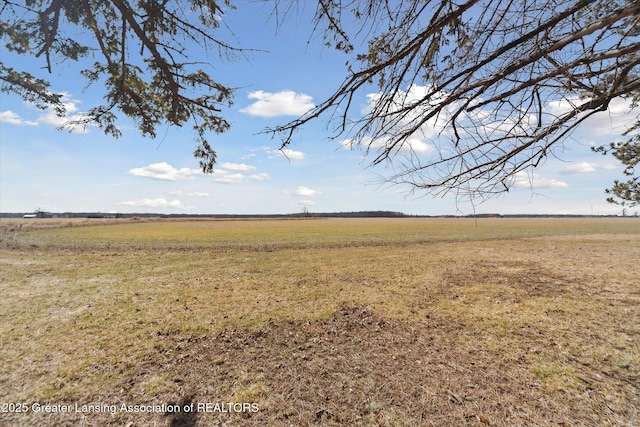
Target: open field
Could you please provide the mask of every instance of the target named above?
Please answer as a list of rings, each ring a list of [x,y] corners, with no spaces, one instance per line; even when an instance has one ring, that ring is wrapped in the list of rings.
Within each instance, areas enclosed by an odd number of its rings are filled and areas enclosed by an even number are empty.
[[[402,219],[134,221],[0,220],[0,425],[229,426],[461,426],[640,426],[640,218],[521,219]]]

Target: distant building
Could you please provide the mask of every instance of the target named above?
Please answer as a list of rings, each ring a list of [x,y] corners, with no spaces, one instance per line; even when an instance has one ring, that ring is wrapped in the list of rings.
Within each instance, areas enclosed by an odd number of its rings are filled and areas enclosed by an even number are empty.
[[[51,218],[54,216],[50,213],[38,210],[33,214],[27,214],[23,215],[23,218]]]

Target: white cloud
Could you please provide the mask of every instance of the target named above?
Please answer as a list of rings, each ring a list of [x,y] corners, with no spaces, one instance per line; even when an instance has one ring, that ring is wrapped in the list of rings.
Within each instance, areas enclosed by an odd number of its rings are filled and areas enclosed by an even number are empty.
[[[367,94],[368,103],[363,110],[363,114],[370,114],[374,112],[375,104],[385,98],[389,108],[385,111],[377,111],[376,114],[393,114],[408,109],[408,111],[402,112],[402,116],[394,126],[398,129],[412,127],[423,120],[425,115],[430,111],[444,99],[446,94],[443,92],[438,92],[430,96],[426,95],[433,90],[433,87],[428,85],[424,86],[412,84],[406,92],[399,89],[392,97],[381,92]],[[439,114],[431,118],[421,125],[412,137],[424,141],[430,138],[435,137],[446,130],[446,125],[452,111],[457,110],[458,103],[453,103],[448,106]],[[425,99],[429,100],[425,104]]]
[[[87,115],[82,112],[78,112],[78,106],[82,101],[72,98],[68,93],[63,93],[62,104],[65,107],[66,115],[62,117],[58,116],[53,108],[48,108],[44,114],[37,118],[37,122],[52,126],[57,128],[61,127],[73,133],[88,133],[88,127],[96,125],[90,122],[85,125],[79,124],[72,125],[70,122],[87,120]]]
[[[376,114],[385,118],[378,123],[374,122],[373,131],[383,130],[389,136],[414,127],[415,131],[401,147],[395,146],[393,154],[407,155],[408,152],[416,156],[432,154],[436,151],[436,145],[441,152],[447,153],[453,143],[458,144],[457,136],[461,137],[462,146],[473,145],[480,140],[515,140],[514,137],[529,134],[534,131],[539,117],[535,111],[500,109],[494,111],[490,105],[468,112],[457,112],[463,100],[448,104],[437,115],[422,123],[426,114],[434,110],[448,94],[443,92],[437,92],[427,97],[433,90],[432,86],[411,85],[406,91],[399,90],[392,95],[380,92],[367,94],[367,103],[361,112],[365,115]],[[592,135],[619,135],[632,123],[636,122],[640,114],[640,108],[631,109],[631,101],[619,98],[610,102],[608,111],[595,114],[587,119],[580,126]],[[544,124],[548,125],[558,118],[568,113],[589,100],[578,98],[565,98],[548,102],[543,107],[542,115]],[[346,139],[340,144],[347,149],[360,148],[365,151],[370,150],[372,156],[377,156],[392,141],[387,137],[374,139],[365,137],[357,141]],[[449,122],[454,113],[459,113],[457,117],[457,133],[455,137]],[[376,103],[385,102],[387,109],[383,111],[375,110]],[[583,113],[573,120],[578,120],[588,113]]]
[[[177,169],[165,162],[161,162],[159,163],[151,164],[145,167],[135,168],[128,171],[128,174],[136,176],[145,177],[160,180],[173,181],[185,179],[193,179],[194,176],[203,174],[199,169],[182,168]]]
[[[605,163],[607,164],[602,164],[598,166],[599,168],[607,170],[613,170],[620,169],[622,165],[618,164],[618,165],[610,163]]]
[[[369,137],[365,137],[358,141],[350,138],[344,140],[340,143],[346,150],[351,150],[358,146],[363,149],[380,150],[384,148],[388,142],[388,138],[380,138],[374,139]],[[409,138],[399,149],[400,152],[411,152],[425,154],[435,150],[434,144],[427,143],[425,138],[413,137],[415,138]]]
[[[214,181],[219,183],[228,184],[236,184],[240,183],[243,179],[243,175],[238,173],[239,174],[230,174],[224,175],[218,178],[214,178]]]
[[[260,90],[249,93],[248,98],[257,100],[245,108],[240,110],[241,113],[266,118],[289,115],[298,116],[303,114],[316,106],[312,101],[312,97],[308,95],[287,90],[274,93],[266,92]]]
[[[138,168],[132,168],[127,174],[159,180],[172,181],[192,179],[197,176],[203,175],[200,169],[182,168],[178,169],[165,162],[161,162]],[[214,169],[213,177],[213,181],[224,184],[237,184],[243,181],[245,177],[242,173],[231,173],[241,171],[252,171],[256,167],[245,164],[225,163],[218,169]],[[204,192],[185,192],[177,190],[169,193],[174,196],[199,197],[209,197],[211,194]],[[251,174],[247,179],[256,180],[267,180],[271,178],[267,173]]]
[[[22,120],[19,116],[19,115],[9,110],[5,111],[0,113],[0,122],[17,125],[22,124]]]
[[[270,180],[271,178],[269,174],[267,173],[260,173],[258,174],[253,174],[248,176],[249,179],[259,181]]]
[[[248,171],[255,170],[255,167],[241,163],[242,164],[230,163],[224,163],[220,165],[220,168],[223,169],[230,171]]]
[[[296,151],[289,149],[283,149],[281,150],[276,150],[276,153],[290,160],[302,160],[306,158],[306,154],[300,151]]]
[[[415,127],[414,133],[401,145],[395,146],[392,155],[397,154],[408,156],[429,154],[435,152],[436,148],[433,142],[440,145],[439,136],[446,136],[452,132],[446,127],[453,112],[459,107],[458,103],[452,103],[447,106],[438,114],[423,123],[424,117],[445,98],[446,93],[440,92],[427,96],[434,88],[428,85],[423,86],[413,84],[405,91],[399,90],[392,95],[380,92],[367,94],[367,104],[362,110],[363,115],[374,114],[382,116],[400,114],[391,120],[384,122],[379,122],[387,134],[399,134],[404,130]],[[350,139],[343,140],[340,145],[349,150],[357,148],[376,156],[386,148],[391,142],[390,137],[383,137],[377,138],[365,137],[358,140]],[[381,101],[385,101],[387,109],[383,111],[375,111],[375,105]],[[473,118],[477,120],[483,111],[476,111]],[[468,115],[463,115],[461,120],[469,119]]]
[[[298,196],[311,197],[315,196],[322,193],[316,190],[314,190],[308,187],[303,186],[299,186],[294,192],[294,194]]]
[[[178,200],[168,200],[163,197],[158,197],[151,199],[147,198],[139,200],[131,201],[127,201],[116,203],[118,205],[130,206],[139,207],[164,208],[181,208],[183,207],[182,203]]]
[[[585,129],[591,135],[619,135],[626,131],[630,125],[636,122],[639,118],[640,112],[640,108],[632,108],[632,102],[628,99],[616,98],[610,102],[606,111],[596,113],[587,118],[580,126]],[[564,99],[550,102],[546,105],[545,112],[553,117],[562,115],[587,102],[589,100],[576,98],[574,99]]]
[[[571,111],[583,102],[578,98],[566,98],[562,99],[553,101],[549,101],[546,105],[544,109],[545,112],[554,116],[559,116]]]
[[[632,109],[631,100],[627,100],[620,98],[610,101],[608,111],[596,113],[585,121],[584,125],[590,134],[603,135],[620,135],[639,119],[640,112],[639,108]]]
[[[434,146],[432,144],[426,143],[424,139],[420,138],[410,138],[406,143],[407,148],[415,152],[420,153],[426,153],[430,152],[434,150]]]
[[[522,171],[516,174],[513,184],[514,187],[520,189],[532,189],[530,190],[539,189],[567,188],[568,184],[553,178],[547,178],[535,173],[532,174]]]
[[[177,190],[179,191],[173,191],[168,194],[175,196],[198,197],[209,197],[210,195],[209,193],[205,192],[187,192],[187,193]]]
[[[579,163],[573,164],[566,167],[561,173],[566,175],[573,174],[578,174],[594,172],[597,170],[594,164],[586,162],[581,162]]]
[[[8,111],[0,112],[0,122],[5,123],[16,125],[25,125],[36,126],[39,124],[36,122],[23,120],[18,114],[10,110],[6,110]]]
[[[74,99],[67,93],[63,93],[62,102],[67,115],[61,117],[57,115],[54,108],[50,107],[34,121],[25,120],[11,110],[0,112],[0,122],[18,125],[22,125],[37,126],[41,123],[58,128],[61,127],[73,133],[87,133],[90,126],[96,126],[90,122],[85,125],[72,125],[70,122],[85,120],[87,117],[86,113],[78,112],[78,105],[82,102]]]

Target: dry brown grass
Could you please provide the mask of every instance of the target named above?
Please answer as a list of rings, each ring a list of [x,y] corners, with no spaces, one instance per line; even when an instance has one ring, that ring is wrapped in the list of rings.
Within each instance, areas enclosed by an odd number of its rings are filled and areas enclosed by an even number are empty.
[[[274,425],[331,425],[440,426],[444,425],[545,426],[639,425],[640,402],[640,220],[560,221],[551,219],[531,221],[482,220],[477,227],[462,220],[342,220],[250,223],[156,223],[128,229],[125,224],[60,231],[15,231],[0,250],[2,300],[0,304],[0,402],[117,405],[115,413],[26,414],[0,413],[2,425]],[[248,413],[174,413],[127,413],[119,405],[184,404],[209,402],[257,403],[259,411]]]
[[[140,221],[140,219],[131,219],[85,218],[31,218],[27,219],[23,218],[0,218],[0,232],[6,233],[7,232],[38,230],[54,228],[71,227],[107,224],[127,223],[133,221]]]

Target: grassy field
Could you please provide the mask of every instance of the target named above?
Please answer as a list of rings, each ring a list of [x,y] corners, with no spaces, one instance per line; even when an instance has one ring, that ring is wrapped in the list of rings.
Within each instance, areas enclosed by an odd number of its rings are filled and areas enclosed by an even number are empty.
[[[640,220],[635,218],[520,219],[457,219],[354,219],[194,221],[70,220],[0,220],[0,425],[229,426],[432,426],[640,426]]]

